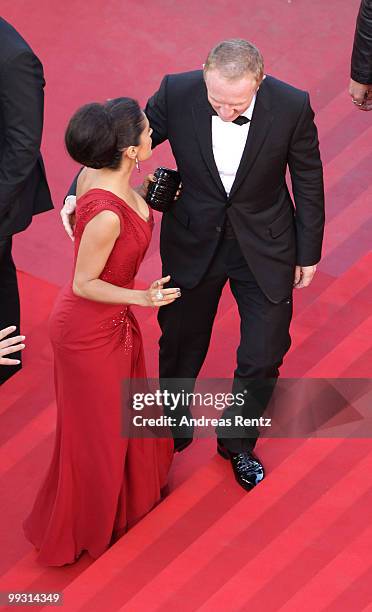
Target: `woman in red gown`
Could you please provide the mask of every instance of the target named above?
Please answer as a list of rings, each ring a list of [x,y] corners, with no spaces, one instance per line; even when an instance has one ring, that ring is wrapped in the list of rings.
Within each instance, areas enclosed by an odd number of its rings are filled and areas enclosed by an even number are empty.
[[[165,306],[179,297],[179,289],[163,289],[170,277],[155,281],[147,291],[133,289],[135,276],[150,242],[153,223],[152,213],[145,202],[130,186],[130,175],[138,162],[151,156],[151,130],[147,119],[136,102],[128,98],[119,98],[103,104],[90,104],[81,108],[71,120],[66,133],[66,146],[71,156],[85,167],[78,179],[75,236],[75,258],[73,279],[59,294],[50,319],[50,335],[54,353],[57,418],[56,438],[52,461],[31,513],[24,524],[26,536],[38,550],[38,562],[56,566],[72,563],[86,550],[95,559],[157,504],[166,481],[173,453],[173,441],[164,438],[128,439],[121,435],[121,383],[124,378],[146,378],[141,332],[131,309],[132,304],[153,307]]]

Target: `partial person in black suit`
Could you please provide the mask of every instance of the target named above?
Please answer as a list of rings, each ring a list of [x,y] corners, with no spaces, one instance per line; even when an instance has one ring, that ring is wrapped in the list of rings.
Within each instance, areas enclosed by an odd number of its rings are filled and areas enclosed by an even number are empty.
[[[0,329],[15,324],[18,332],[20,324],[20,310],[16,271],[12,256],[12,236],[26,229],[31,222],[33,215],[53,208],[40,150],[43,122],[43,89],[45,84],[42,65],[28,44],[10,24],[0,17]],[[1,368],[0,375],[0,385],[22,367],[20,363],[13,367],[9,365]],[[13,355],[20,361],[20,353]]]
[[[357,18],[354,39],[351,61],[351,78],[349,86],[349,93],[354,104],[361,110],[368,111],[372,110],[372,0],[362,0]]]
[[[292,289],[309,286],[320,258],[324,226],[324,201],[323,178],[317,133],[308,93],[264,74],[262,54],[246,40],[232,39],[219,44],[210,52],[203,70],[165,76],[158,91],[148,101],[145,111],[153,131],[153,147],[169,140],[182,180],[183,188],[181,196],[168,213],[163,214],[160,241],[163,270],[182,291],[182,297],[166,309],[159,309],[159,321],[161,329],[159,374],[164,388],[177,384],[176,379],[196,379],[207,354],[214,320],[223,287],[228,280],[238,306],[241,322],[241,335],[233,386],[233,392],[247,391],[243,411],[235,406],[225,411],[224,417],[233,419],[236,414],[248,418],[261,416],[270,400],[284,356],[290,347],[289,327],[292,315]],[[253,452],[259,434],[255,427],[242,427],[229,437],[223,429],[218,430],[218,453],[231,460],[236,480],[248,491],[264,477],[263,466]],[[191,442],[192,428],[173,428],[175,450],[182,450]],[[295,206],[292,201],[286,182],[287,166],[290,170]],[[68,226],[67,213],[72,211],[69,200],[62,211],[63,223]],[[186,408],[175,413],[180,417],[190,413]]]

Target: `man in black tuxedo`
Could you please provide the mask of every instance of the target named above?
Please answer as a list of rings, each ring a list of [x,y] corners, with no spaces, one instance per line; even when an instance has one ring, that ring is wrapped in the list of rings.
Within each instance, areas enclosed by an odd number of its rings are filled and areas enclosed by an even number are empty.
[[[15,333],[19,330],[20,320],[19,298],[15,265],[12,258],[12,235],[23,230],[31,223],[33,215],[53,208],[40,150],[43,122],[43,88],[45,84],[42,65],[29,46],[16,30],[0,17],[0,328],[16,325]],[[0,385],[4,382],[16,371],[21,368],[21,364],[13,367],[9,365],[1,368],[0,375]],[[15,354],[16,359],[20,359],[20,354]]]
[[[233,386],[234,393],[246,391],[246,399],[243,410],[234,405],[224,412],[226,419],[238,414],[249,419],[261,417],[267,405],[279,374],[279,368],[290,345],[289,327],[292,315],[292,289],[309,286],[321,255],[324,221],[324,200],[322,171],[317,134],[308,94],[263,73],[263,59],[257,48],[246,40],[235,39],[221,42],[210,52],[203,70],[165,76],[158,90],[148,102],[145,111],[153,131],[153,147],[169,140],[183,183],[182,195],[162,219],[160,245],[164,276],[170,273],[172,285],[182,288],[182,298],[160,310],[158,317],[162,332],[160,343],[160,375],[162,387],[177,389],[177,379],[196,379],[206,356],[218,303],[224,286],[228,280],[239,310],[241,322],[241,335]],[[218,453],[231,461],[235,476],[240,485],[249,490],[261,481],[264,475],[263,466],[253,452],[259,434],[255,427],[243,427],[226,436],[226,430],[218,429]],[[183,450],[192,440],[192,427],[173,428],[175,450]],[[294,208],[286,183],[286,167],[290,170],[295,204]],[[175,412],[178,417],[190,415],[187,406]],[[69,207],[68,201],[62,214],[67,227]]]
[[[233,391],[248,390],[243,416],[260,416],[268,403],[284,356],[290,345],[289,327],[292,314],[292,288],[308,286],[321,255],[324,220],[324,203],[322,170],[316,129],[308,94],[263,73],[263,61],[260,52],[246,40],[231,40],[220,43],[209,54],[204,70],[166,76],[145,109],[151,125],[154,147],[168,138],[183,182],[182,195],[170,211],[163,215],[161,233],[161,254],[164,274],[171,274],[171,282],[182,288],[182,298],[158,312],[162,335],[160,342],[160,379],[196,378],[207,354],[214,319],[223,287],[228,279],[242,320]],[[219,431],[218,451],[231,460],[238,482],[248,490],[263,478],[263,468],[252,452],[257,439],[257,431],[247,427],[240,438],[223,438],[223,431]],[[295,204],[294,208],[285,180],[287,165],[291,174]],[[185,440],[181,437],[175,440],[176,448],[184,448]],[[237,412],[234,407],[225,411],[226,418]]]

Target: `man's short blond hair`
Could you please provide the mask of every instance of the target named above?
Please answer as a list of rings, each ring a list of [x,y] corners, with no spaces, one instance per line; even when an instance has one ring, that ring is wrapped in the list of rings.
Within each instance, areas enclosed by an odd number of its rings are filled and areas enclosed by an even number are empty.
[[[209,53],[204,66],[204,74],[210,70],[218,70],[225,79],[232,80],[238,80],[252,73],[257,81],[261,83],[264,73],[264,64],[263,57],[257,47],[248,41],[243,39],[228,39],[217,44]]]

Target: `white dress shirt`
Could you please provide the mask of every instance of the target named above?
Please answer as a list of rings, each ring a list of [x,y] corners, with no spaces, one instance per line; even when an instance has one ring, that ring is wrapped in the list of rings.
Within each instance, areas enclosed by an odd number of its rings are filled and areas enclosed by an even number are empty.
[[[250,122],[240,126],[231,122],[227,122],[220,119],[218,115],[212,115],[212,145],[215,162],[227,195],[229,196],[241,159],[244,150],[250,127]],[[242,115],[251,120],[254,108],[256,99],[256,94],[249,107]]]

